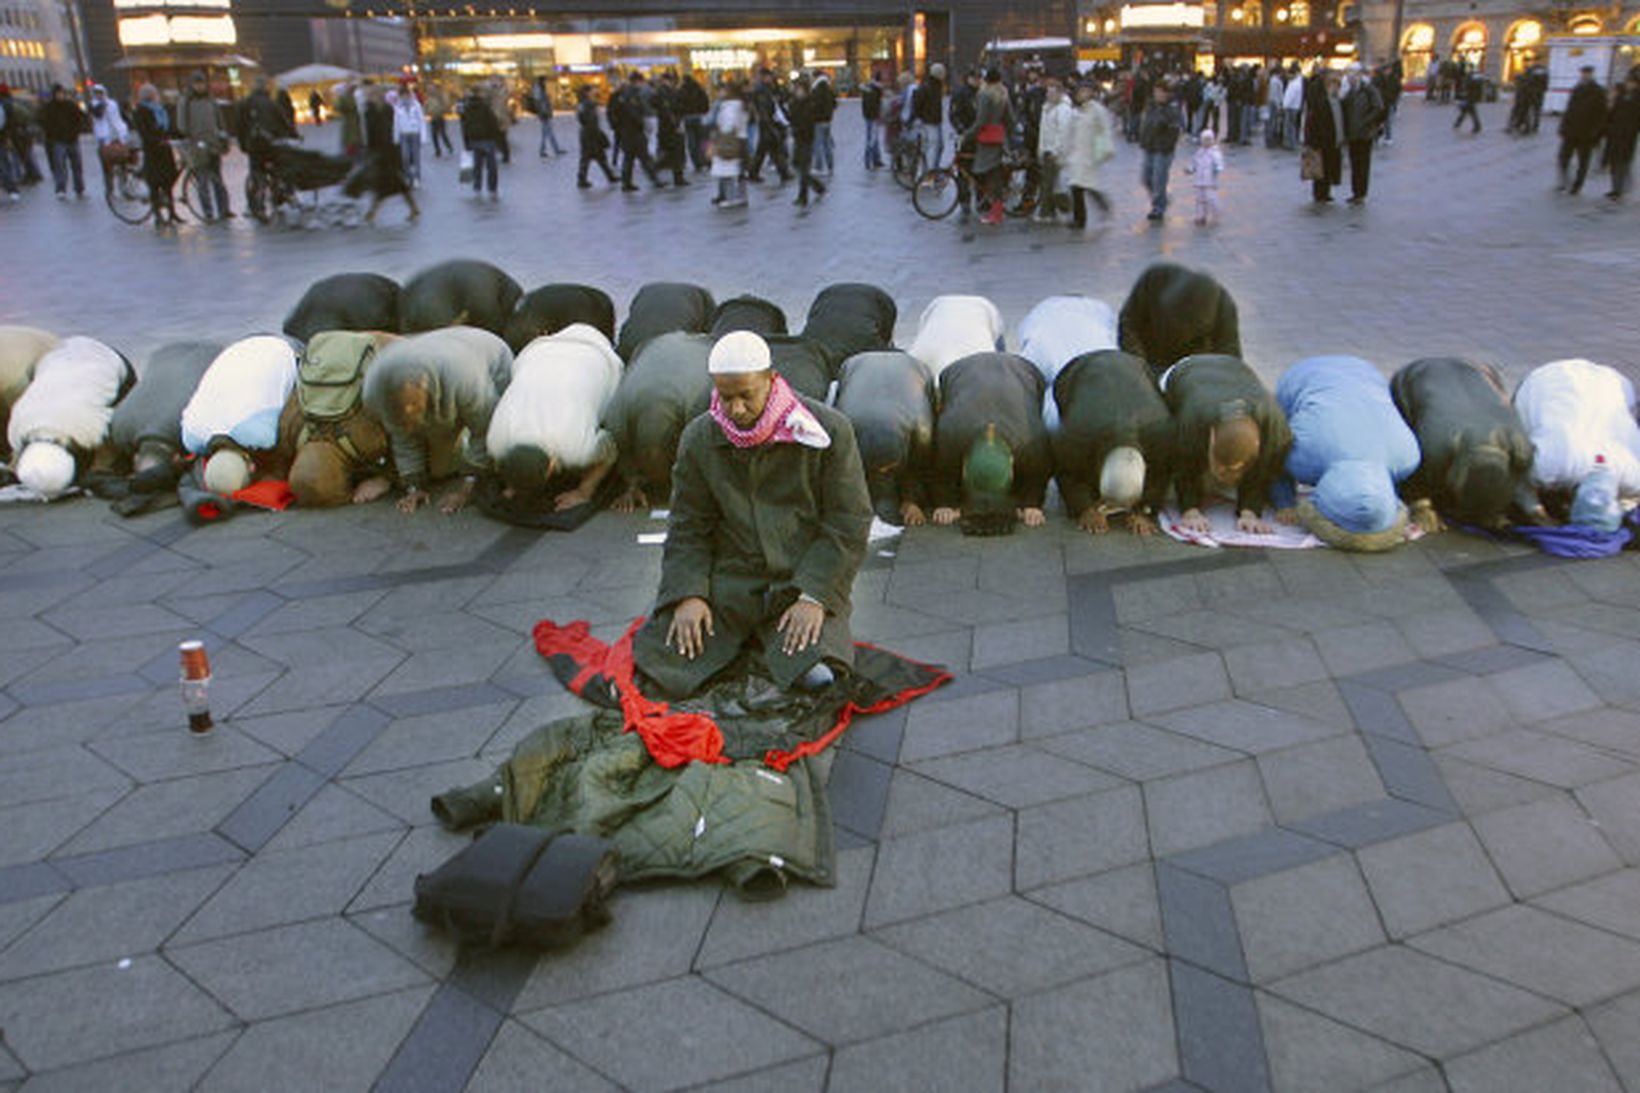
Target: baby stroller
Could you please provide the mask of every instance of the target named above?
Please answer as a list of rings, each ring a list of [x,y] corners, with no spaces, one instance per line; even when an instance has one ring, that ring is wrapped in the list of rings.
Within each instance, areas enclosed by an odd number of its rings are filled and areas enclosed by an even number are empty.
[[[321,203],[319,193],[324,187],[340,185],[354,168],[354,162],[346,156],[332,155],[282,142],[270,142],[250,156],[250,169],[246,183],[247,208],[260,223],[269,223],[277,215],[287,221],[309,227],[338,226],[358,219],[356,206],[350,200]]]

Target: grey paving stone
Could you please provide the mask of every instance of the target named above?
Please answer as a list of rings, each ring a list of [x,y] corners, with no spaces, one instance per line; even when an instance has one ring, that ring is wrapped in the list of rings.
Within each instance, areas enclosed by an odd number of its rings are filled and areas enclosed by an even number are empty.
[[[1368,846],[1357,851],[1356,855],[1390,937],[1401,938],[1506,905],[1511,897],[1467,824],[1453,823]]]
[[[1474,820],[1475,829],[1511,891],[1519,898],[1526,898],[1616,869],[1621,865],[1619,858],[1581,809],[1566,796],[1558,796],[1486,814]]]
[[[159,1090],[190,1089],[199,1078],[234,1041],[240,1032],[219,1032],[156,1047],[126,1052],[113,1057],[32,1075],[26,1084],[29,1093],[80,1093],[85,1090],[126,1088]]]
[[[897,763],[909,712],[908,708],[903,706],[885,713],[855,718],[839,743],[839,747],[890,765]]]
[[[1334,727],[1311,721],[1286,712],[1238,700],[1232,700],[1193,707],[1147,718],[1159,726],[1225,747],[1251,754],[1257,754],[1338,735],[1338,730]]]
[[[734,899],[713,882],[649,887],[620,895],[612,904],[613,922],[582,939],[574,948],[541,961],[518,996],[513,1011],[520,1014],[547,1006],[574,1003],[598,994],[659,982],[689,973],[719,899]]]
[[[1397,697],[1408,718],[1418,731],[1423,743],[1430,747],[1441,747],[1464,740],[1490,735],[1514,727],[1516,722],[1499,696],[1485,680],[1466,678],[1402,691]]]
[[[1451,813],[1395,798],[1384,799],[1316,815],[1290,824],[1296,831],[1352,850],[1391,838],[1436,826],[1451,819]]]
[[[431,798],[455,787],[465,787],[494,776],[496,764],[486,760],[470,758],[345,779],[342,784],[369,802],[416,826],[423,826],[436,822],[430,807]]]
[[[289,850],[377,832],[402,831],[405,826],[403,822],[365,801],[339,785],[327,784],[316,793],[311,800],[294,814],[265,846],[268,851]]]
[[[1304,864],[1335,855],[1338,851],[1335,846],[1277,827],[1270,827],[1245,835],[1225,840],[1193,850],[1170,855],[1165,860],[1166,864],[1229,886],[1292,869]]]
[[[1513,716],[1521,723],[1530,723],[1598,707],[1602,702],[1568,666],[1558,661],[1549,660],[1489,676],[1489,681],[1497,690]]]
[[[1394,623],[1418,655],[1426,657],[1445,656],[1491,646],[1497,640],[1491,628],[1472,611],[1462,608],[1446,607],[1438,610],[1424,611],[1396,618]]]
[[[1185,1079],[1194,1087],[1238,1093],[1262,1093],[1270,1088],[1267,1057],[1252,989],[1174,959],[1169,966],[1178,1036],[1180,1063]]]
[[[0,769],[0,799],[11,805],[31,804],[77,794],[79,790],[123,792],[131,787],[131,781],[115,767],[84,748],[71,746],[31,752],[10,757]]]
[[[1123,627],[1118,633],[1120,649],[1119,663],[1129,669],[1149,666],[1214,652],[1199,645],[1181,640],[1154,634],[1142,629]]]
[[[1535,900],[1535,905],[1560,914],[1640,941],[1640,869],[1627,869],[1547,894]]]
[[[835,754],[827,784],[833,822],[840,829],[858,834],[865,840],[874,840],[879,830],[886,807],[893,767],[855,752],[838,750]]]
[[[696,1089],[709,1089],[716,1093],[820,1093],[827,1088],[827,1074],[831,1060],[827,1054],[816,1054],[806,1058],[730,1078],[714,1081]]]
[[[917,763],[912,769],[923,776],[1016,809],[1112,788],[1121,784],[1121,780],[1032,747],[1010,746]]]
[[[417,874],[431,871],[471,842],[470,834],[449,832],[436,825],[428,825],[409,831],[397,847],[348,906],[348,913],[357,913],[400,904],[411,898],[414,880]]]
[[[798,884],[790,889],[775,908],[734,898],[719,899],[693,965],[699,969],[799,947],[817,941],[850,935],[859,929],[875,856],[873,848],[862,848],[838,853],[837,886],[827,889]]]
[[[1532,726],[1533,730],[1577,741],[1636,760],[1640,760],[1640,714],[1626,710],[1604,707],[1597,709],[1543,721]]]
[[[1359,625],[1316,631],[1311,636],[1324,663],[1333,676],[1346,676],[1418,659],[1418,654],[1394,626],[1386,622],[1373,622]]]
[[[1627,1090],[1640,1087],[1640,1039],[1633,1035],[1633,1029],[1640,1026],[1640,992],[1635,992],[1594,1008],[1585,1013],[1584,1017]]]
[[[251,935],[168,949],[169,959],[244,1020],[253,1021],[425,984],[426,974],[362,931],[339,919],[329,919],[275,928]]]
[[[1272,810],[1278,822],[1284,823],[1376,800],[1384,796],[1386,789],[1359,736],[1350,735],[1296,746],[1259,756],[1257,762]]]
[[[215,828],[219,835],[245,850],[253,853],[263,848],[326,783],[324,776],[297,762],[287,762],[274,770],[273,774],[229,813]]]
[[[228,724],[219,724],[208,736],[198,736],[176,728],[165,732],[112,737],[91,741],[89,748],[134,779],[147,782],[269,763],[280,760],[279,754]]]
[[[515,699],[499,702],[491,701],[481,705],[398,718],[385,726],[345,767],[343,776],[350,777],[476,756],[512,710]]]
[[[16,938],[31,927],[67,897],[66,890],[24,897],[20,895],[0,903],[0,953]],[[0,889],[4,889],[10,878],[9,874],[0,878]]]
[[[1393,694],[1354,680],[1337,683],[1337,690],[1353,726],[1364,734],[1391,740],[1422,749],[1425,744]]]
[[[210,830],[271,773],[271,768],[264,765],[167,781],[139,787],[89,825],[63,848],[66,854],[84,854]]]
[[[52,863],[54,869],[78,887],[90,887],[213,865],[235,863],[243,859],[243,851],[213,833],[198,833],[127,846],[112,850],[83,855],[55,858]]]
[[[123,967],[105,964],[0,985],[0,1024],[6,1029],[6,1044],[31,1071],[48,1071],[73,1064],[224,1029],[233,1023],[232,1016],[158,957],[140,957]]]
[[[617,1086],[513,1020],[503,1023],[465,1088],[470,1093],[525,1093],[538,1090],[544,1093],[615,1093]]]
[[[397,830],[284,851],[262,853],[248,863],[177,931],[172,942],[178,945],[340,914],[403,837]]]
[[[963,697],[953,697],[954,691],[940,692],[910,705],[905,735],[900,749],[900,759],[904,763],[1012,743],[1018,739],[1019,693],[1009,688]]]
[[[1516,904],[1412,938],[1408,943],[1428,953],[1580,1008],[1640,987],[1640,941],[1620,937],[1530,906]]]
[[[1459,744],[1447,749],[1447,753],[1466,761],[1566,789],[1619,776],[1634,771],[1634,764],[1582,744],[1559,737],[1525,730],[1517,730]]]
[[[1209,767],[1236,760],[1238,753],[1182,735],[1135,722],[1119,722],[1110,725],[1033,740],[1033,745],[1047,751],[1132,780],[1147,780]]]
[[[1014,874],[1014,817],[1003,815],[881,840],[864,917],[865,926],[869,929],[998,896],[1011,890]]]
[[[827,1089],[838,1092],[872,1093],[885,1090],[934,1089],[980,1093],[1005,1087],[1008,1046],[1008,1014],[1004,1008],[998,1007],[948,1019],[916,1029],[847,1047],[835,1052]]]
[[[1445,754],[1429,753],[1443,780],[1464,814],[1473,817],[1492,811],[1554,796],[1559,792],[1555,787],[1464,762]]]
[[[1274,984],[1271,991],[1302,1006],[1426,1056],[1447,1058],[1504,1038],[1564,1014],[1564,1009],[1542,997],[1392,944],[1308,971]]]
[[[1278,1090],[1311,1090],[1376,1087],[1379,1083],[1417,1070],[1424,1065],[1419,1056],[1289,1003],[1261,991],[1257,998],[1273,1087]]]
[[[1355,863],[1346,855],[1335,856],[1238,885],[1230,892],[1252,981],[1263,983],[1314,965],[1378,945],[1387,939]]]
[[[1439,658],[1439,664],[1473,675],[1488,675],[1542,662],[1549,654],[1515,645],[1493,645],[1463,652],[1444,655]]]
[[[202,1091],[243,1091],[251,1093],[272,1088],[366,1088],[372,1084],[431,997],[432,988],[423,987],[254,1023],[208,1073],[198,1087]]]
[[[1618,1093],[1622,1088],[1603,1055],[1595,1037],[1578,1017],[1571,1017],[1444,1063],[1452,1093],[1481,1093],[1506,1088],[1570,1090],[1591,1093]]]
[[[1227,889],[1215,882],[1161,862],[1154,867],[1164,937],[1168,955],[1233,981],[1246,982],[1249,978],[1242,943]]]
[[[971,667],[976,671],[995,666],[1018,663],[1067,654],[1071,651],[1068,617],[1064,615],[1049,615],[1044,617],[983,624],[975,627]]]
[[[1602,636],[1603,640],[1593,647],[1564,654],[1567,662],[1585,683],[1606,702],[1627,705],[1640,702],[1640,677],[1633,672],[1632,666],[1640,656],[1640,642],[1615,640]]]
[[[1159,662],[1128,667],[1126,671],[1129,705],[1135,718],[1143,719],[1152,715],[1229,698],[1230,686],[1220,654],[1210,652],[1173,658]]]
[[[1607,840],[1629,865],[1640,865],[1640,774],[1580,788],[1576,793],[1577,799],[1588,812]]]
[[[1012,998],[1101,973],[1144,958],[1144,950],[1018,897],[1005,897],[880,930],[873,935],[877,940],[998,996]]]
[[[631,1089],[671,1089],[765,1066],[813,1052],[815,1042],[694,976],[608,995],[582,1003],[539,1011],[522,1018],[526,1025]],[[659,1024],[651,1020],[655,1013],[668,1013],[670,1019]],[[725,1041],[737,1045],[733,1053],[721,1050]]]
[[[1161,1083],[1180,1072],[1166,970],[1163,961],[1152,960],[1014,1002],[1009,1035],[1009,1087],[1031,1089],[1138,1089]],[[1099,1029],[1097,1037],[1086,1034],[1088,1029]]]
[[[1362,734],[1359,739],[1365,747],[1385,791],[1391,796],[1439,811],[1457,814],[1458,806],[1433,757],[1420,746],[1412,746],[1371,734]]]
[[[706,975],[714,984],[826,1043],[837,1045],[873,1039],[945,1017],[981,1009],[993,1001],[989,996],[866,937],[851,937],[710,970]]]
[[[124,725],[126,718],[139,701],[139,695],[132,693],[39,707],[22,706],[0,723],[0,753],[9,756],[29,751],[61,747],[70,744],[80,744]],[[9,654],[0,660],[9,665],[16,654]],[[7,668],[0,664],[0,678]]]
[[[1000,806],[916,774],[907,769],[901,768],[894,771],[880,833],[886,838],[1003,813]]]
[[[1154,951],[1160,951],[1163,946],[1161,920],[1153,866],[1141,863],[1077,880],[1044,886],[1024,893],[1027,898]]]
[[[154,953],[181,922],[230,876],[230,868],[214,867],[80,890],[69,895],[29,931],[11,943],[0,955],[0,979],[7,980]]]
[[[1128,715],[1126,689],[1123,674],[1113,671],[1099,671],[1021,687],[1021,734],[1027,739],[1125,720]]]
[[[421,923],[412,917],[410,901],[349,915],[348,920],[439,980],[445,980],[454,969],[460,954],[459,946],[452,936]]]
[[[1327,679],[1329,674],[1310,639],[1303,637],[1288,637],[1277,640],[1250,644],[1236,644],[1224,650],[1225,663],[1234,693],[1241,697],[1267,690],[1285,688]]]
[[[1025,891],[1052,883],[1083,877],[1149,859],[1151,851],[1145,824],[1144,803],[1136,786],[1120,788],[1023,810],[1018,814],[1013,877],[1015,889]]]
[[[1160,856],[1204,846],[1234,836],[1251,833],[1271,824],[1272,819],[1256,766],[1249,760],[1145,783],[1144,795],[1152,848]]]

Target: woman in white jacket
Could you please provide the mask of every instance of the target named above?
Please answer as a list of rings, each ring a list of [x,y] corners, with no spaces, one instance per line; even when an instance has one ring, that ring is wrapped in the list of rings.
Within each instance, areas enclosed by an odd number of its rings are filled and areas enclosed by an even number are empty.
[[[746,206],[747,202],[745,181],[742,175],[742,167],[748,142],[749,117],[742,87],[738,79],[728,83],[715,108],[710,174],[717,181],[718,191],[711,203],[723,208]]]
[[[1065,158],[1065,181],[1070,188],[1072,198],[1073,228],[1086,227],[1086,200],[1090,196],[1107,218],[1111,213],[1110,202],[1099,188],[1100,166],[1115,153],[1110,114],[1097,99],[1094,86],[1086,82],[1078,85],[1075,95],[1076,107],[1069,130]]]
[[[412,85],[406,82],[396,94],[390,95],[390,104],[394,111],[394,138],[400,149],[406,179],[412,187],[420,188],[419,156],[422,135],[427,123],[425,112]]]
[[[1075,116],[1075,110],[1066,96],[1061,82],[1055,77],[1047,81],[1046,96],[1039,127],[1037,153],[1040,172],[1040,194],[1036,215],[1038,220],[1053,221],[1060,207],[1060,197],[1064,193],[1063,172],[1069,137],[1069,131]]]

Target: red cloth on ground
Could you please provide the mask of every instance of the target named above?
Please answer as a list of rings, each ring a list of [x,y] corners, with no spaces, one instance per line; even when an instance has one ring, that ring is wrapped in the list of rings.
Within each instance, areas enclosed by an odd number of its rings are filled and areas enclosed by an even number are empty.
[[[232,494],[231,499],[235,501],[274,511],[283,511],[294,503],[295,496],[287,481],[269,479],[256,482]]]

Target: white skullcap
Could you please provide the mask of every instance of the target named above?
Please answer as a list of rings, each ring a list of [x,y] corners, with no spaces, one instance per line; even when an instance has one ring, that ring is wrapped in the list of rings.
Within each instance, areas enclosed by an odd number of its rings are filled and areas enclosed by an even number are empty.
[[[70,488],[76,475],[76,463],[73,455],[59,444],[43,441],[28,443],[15,462],[15,473],[21,484],[49,498],[56,497]]]
[[[203,479],[206,490],[222,496],[228,496],[247,486],[250,480],[250,464],[243,454],[231,448],[225,448],[209,456],[205,464]]]
[[[1143,492],[1146,471],[1144,459],[1139,451],[1134,448],[1125,446],[1112,449],[1106,456],[1100,474],[1100,499],[1108,504],[1126,507],[1138,501]]]
[[[769,347],[762,337],[751,331],[734,331],[725,335],[716,342],[709,355],[708,370],[711,375],[725,375],[753,373],[768,370],[773,366]]]

